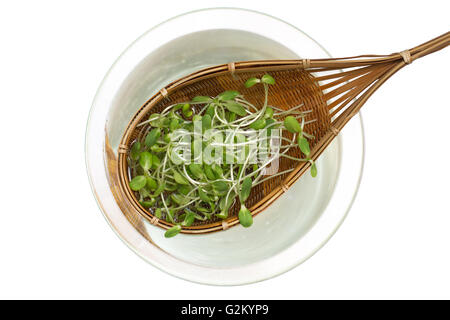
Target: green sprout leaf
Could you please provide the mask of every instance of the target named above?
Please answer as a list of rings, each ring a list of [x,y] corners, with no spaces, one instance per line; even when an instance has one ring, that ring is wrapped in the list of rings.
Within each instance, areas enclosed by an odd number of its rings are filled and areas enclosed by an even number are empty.
[[[223,181],[214,181],[212,184],[214,191],[215,191],[219,194],[222,194],[227,193],[229,188],[227,183]]]
[[[308,157],[310,154],[310,148],[308,140],[304,137],[299,135],[297,140],[298,142],[299,147],[302,152]]]
[[[146,184],[147,180],[145,176],[139,175],[141,176],[137,176],[132,179],[129,184],[131,189],[134,191],[137,191],[143,188]]]
[[[182,108],[182,112],[185,117],[191,117],[193,113],[191,109],[190,104],[184,104]]]
[[[292,133],[298,133],[301,131],[301,127],[299,123],[295,117],[291,116],[287,116],[284,121],[284,125],[286,129]]]
[[[147,181],[146,182],[146,187],[151,190],[153,191],[157,189],[158,186],[156,181],[152,178],[150,177],[146,177]]]
[[[187,227],[191,226],[195,219],[195,213],[188,209],[185,209],[185,213],[184,222],[183,220],[182,225]]]
[[[154,128],[148,133],[145,139],[145,145],[150,148],[151,147],[155,144],[157,140],[160,136],[161,135],[161,131],[160,128]]]
[[[168,191],[171,192],[177,190],[177,185],[175,184],[171,184],[167,183],[166,185],[165,183],[164,191]]]
[[[152,198],[150,201],[140,201],[140,203],[143,207],[148,209],[149,208],[153,206],[155,204],[156,200]]]
[[[177,171],[173,171],[174,178],[177,183],[180,184],[189,185],[189,182]]]
[[[266,75],[262,76],[261,81],[264,83],[271,85],[275,84],[275,79],[271,76],[268,74],[264,74]]]
[[[156,169],[158,168],[160,164],[160,160],[157,155],[153,154],[152,155],[152,169]]]
[[[150,125],[153,127],[158,127],[160,124],[159,120],[160,116],[160,114],[158,113],[154,113],[149,116]]]
[[[145,188],[141,188],[139,191],[140,196],[141,196],[140,200],[143,201],[143,199],[144,199],[150,196],[150,194],[148,190],[144,187]]]
[[[164,235],[166,238],[170,238],[175,236],[180,233],[181,229],[182,229],[181,225],[178,224],[174,226],[166,231]]]
[[[168,127],[170,123],[171,119],[169,118],[164,117],[160,120],[161,122],[161,126],[164,127]]]
[[[211,167],[214,173],[217,178],[222,178],[224,173],[222,167],[219,165],[215,163],[211,166]]]
[[[247,113],[245,108],[240,104],[234,101],[228,101],[225,103],[225,107],[231,112],[235,113],[240,116],[245,116]]]
[[[158,197],[165,189],[165,183],[161,183],[152,195],[154,197]]]
[[[209,115],[211,118],[212,119],[214,117],[215,113],[215,107],[212,105],[210,105],[206,110],[205,115]]]
[[[222,197],[219,202],[219,208],[223,211],[228,211],[228,210],[231,206],[233,202],[234,197],[234,193],[231,193],[227,201],[227,197]]]
[[[271,130],[276,127],[273,125],[275,122],[275,120],[271,118],[270,118],[266,120],[266,127],[265,127],[267,130],[267,136],[270,137],[271,135]]]
[[[174,119],[171,119],[169,126],[170,131],[174,131],[178,128],[179,122],[180,121],[176,118],[172,118]]]
[[[232,90],[228,90],[218,95],[217,98],[222,101],[226,101],[235,99],[240,93],[238,91]]]
[[[170,210],[166,211],[167,215],[166,216],[168,221],[172,223],[176,223],[174,222],[174,218],[173,217],[175,212],[174,209],[168,209]]]
[[[213,99],[209,98],[211,97],[205,96],[198,96],[194,97],[191,101],[194,103],[207,103],[212,102]]]
[[[154,215],[159,219],[161,219],[162,215],[162,210],[159,208],[158,207],[155,211]]]
[[[248,88],[249,88],[260,82],[261,80],[254,77],[250,78],[245,82],[245,87]]]
[[[249,177],[248,177],[244,179],[242,184],[239,196],[241,204],[243,204],[248,198],[249,197],[252,186],[252,179]]]
[[[265,113],[264,117],[267,119],[272,118],[274,113],[274,112],[273,108],[269,107],[267,107],[265,111]]]
[[[198,190],[199,196],[201,200],[207,203],[211,201],[211,200],[208,196],[206,192],[204,192],[202,188],[199,188]]]
[[[176,193],[172,193],[170,196],[170,197],[173,201],[175,203],[179,205],[183,205],[186,201],[186,198],[182,195]]]
[[[266,120],[264,119],[259,119],[257,120],[250,125],[250,128],[255,130],[259,130],[264,128],[266,125]]]
[[[226,219],[228,217],[228,213],[225,211],[223,211],[221,212],[217,214],[216,213],[216,217],[220,218],[221,219]]]
[[[152,164],[152,154],[146,151],[141,153],[139,159],[139,163],[144,170],[148,170],[151,168]]]
[[[315,162],[311,162],[312,164],[311,163],[311,168],[310,173],[312,177],[316,177],[317,175],[317,168]]]
[[[187,185],[178,185],[177,190],[179,192],[184,195],[186,195],[191,191],[191,187]]]
[[[139,159],[139,156],[141,147],[141,143],[138,141],[136,141],[131,148],[130,152],[130,156],[132,160],[136,160],[135,161]]]
[[[215,180],[216,178],[215,173],[214,175],[214,171],[213,171],[211,166],[207,164],[204,164],[204,171],[206,175],[206,177],[210,180]]]
[[[226,118],[230,123],[235,121],[237,116],[236,113],[230,112],[227,111],[226,114]]]
[[[241,205],[241,207],[238,215],[240,224],[244,227],[246,228],[250,227],[253,223],[253,218],[250,211],[244,206],[246,205]]]
[[[149,149],[153,152],[157,153],[162,152],[166,150],[166,148],[162,147],[159,146],[155,144],[156,145],[154,145]]]
[[[209,114],[205,114],[202,118],[202,129],[204,133],[207,130],[211,129],[212,125],[212,119],[210,115]]]
[[[192,163],[188,166],[190,173],[195,177],[195,178],[200,179],[203,177],[203,169],[201,165],[200,164]]]

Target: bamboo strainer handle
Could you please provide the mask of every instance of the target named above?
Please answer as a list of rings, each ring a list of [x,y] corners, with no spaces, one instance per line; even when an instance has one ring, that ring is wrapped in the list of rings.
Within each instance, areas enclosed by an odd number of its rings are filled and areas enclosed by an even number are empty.
[[[410,55],[411,62],[419,58],[427,55],[442,49],[450,44],[450,32],[447,32],[433,39],[422,44],[412,48],[408,50],[403,51],[404,53],[408,51]]]

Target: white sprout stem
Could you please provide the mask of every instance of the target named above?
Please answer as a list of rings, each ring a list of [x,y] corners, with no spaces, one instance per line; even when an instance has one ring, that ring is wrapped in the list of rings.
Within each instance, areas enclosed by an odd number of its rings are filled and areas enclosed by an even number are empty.
[[[284,174],[291,172],[295,170],[295,168],[291,168],[277,173],[269,176],[260,180],[253,184],[253,186],[259,185],[260,184],[271,179]]]

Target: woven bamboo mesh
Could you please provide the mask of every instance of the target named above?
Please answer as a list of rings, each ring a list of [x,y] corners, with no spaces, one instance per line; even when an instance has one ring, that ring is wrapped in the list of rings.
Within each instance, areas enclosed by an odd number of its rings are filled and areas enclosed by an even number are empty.
[[[163,88],[146,102],[130,121],[119,146],[119,153],[115,191],[123,206],[128,207],[127,212],[134,209],[133,216],[140,216],[157,226],[167,229],[174,225],[152,215],[152,209],[148,210],[142,207],[128,184],[129,178],[127,155],[133,142],[147,133],[149,126],[137,126],[153,113],[158,113],[169,105],[189,101],[196,96],[214,96],[226,90],[238,90],[249,101],[257,106],[264,94],[260,85],[245,89],[244,82],[251,77],[260,77],[268,71],[276,80],[276,84],[270,87],[269,104],[287,110],[302,103],[301,111],[313,110],[307,114],[305,132],[313,134],[315,138],[311,142],[311,159],[316,160],[350,119],[356,114],[371,95],[391,76],[406,65],[421,57],[444,48],[450,44],[450,31],[438,37],[411,49],[388,55],[365,55],[354,57],[331,59],[250,61],[230,63],[201,70],[178,80]],[[292,171],[269,180],[254,187],[246,204],[254,216],[260,213],[284,193],[310,166],[309,162],[298,162],[284,158],[280,161],[279,170],[296,168]],[[183,227],[182,232],[193,234],[206,233],[224,230],[239,223],[237,216],[238,206],[233,205],[226,220],[214,219],[195,223],[189,227]],[[291,155],[299,156],[298,148],[292,148]]]

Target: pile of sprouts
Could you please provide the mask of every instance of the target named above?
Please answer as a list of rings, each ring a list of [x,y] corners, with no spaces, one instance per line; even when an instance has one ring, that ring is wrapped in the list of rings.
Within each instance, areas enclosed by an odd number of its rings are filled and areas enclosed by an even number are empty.
[[[262,106],[258,107],[249,102],[237,91],[232,90],[223,92],[215,97],[203,96],[194,97],[191,101],[168,106],[160,113],[153,113],[149,118],[138,125],[148,127],[133,143],[128,156],[128,163],[130,170],[130,187],[134,192],[141,206],[158,218],[175,225],[164,233],[166,237],[174,237],[185,227],[190,227],[195,221],[206,221],[214,218],[227,219],[230,208],[239,200],[240,208],[238,216],[240,224],[244,227],[250,227],[253,222],[252,214],[245,204],[253,187],[275,177],[291,172],[294,168],[277,172],[278,160],[283,157],[298,161],[311,161],[310,173],[314,178],[317,174],[316,164],[310,159],[310,151],[309,140],[314,137],[304,131],[304,126],[310,122],[305,121],[306,112],[300,111],[301,105],[285,110],[268,105],[269,86],[275,83],[274,78],[267,74],[259,78],[249,78],[244,85],[248,88],[257,85],[263,85],[265,94]],[[299,148],[303,157],[297,158],[288,154],[291,148]],[[292,138],[283,137],[283,129],[292,133]]]

